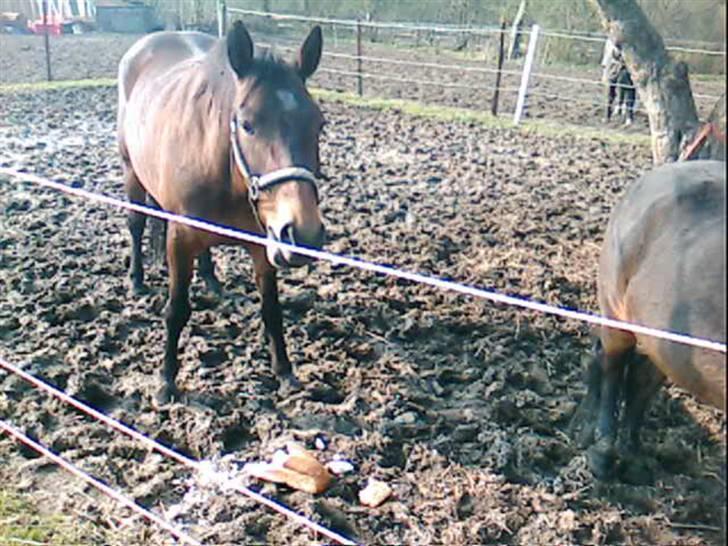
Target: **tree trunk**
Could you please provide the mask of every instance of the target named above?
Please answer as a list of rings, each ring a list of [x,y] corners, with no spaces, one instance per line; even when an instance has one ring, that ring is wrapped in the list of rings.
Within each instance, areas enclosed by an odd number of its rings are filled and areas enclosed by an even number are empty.
[[[600,12],[611,39],[623,48],[625,61],[648,114],[652,140],[653,159],[655,164],[678,160],[681,150],[696,134],[699,123],[696,108],[689,81],[687,65],[682,62],[675,62],[669,55],[660,34],[655,30],[635,0],[592,0]]]

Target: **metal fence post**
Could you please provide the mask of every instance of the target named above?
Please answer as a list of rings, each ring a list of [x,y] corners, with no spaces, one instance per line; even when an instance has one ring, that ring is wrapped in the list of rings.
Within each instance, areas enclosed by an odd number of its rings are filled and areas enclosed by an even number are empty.
[[[218,33],[218,37],[222,38],[226,34],[227,22],[227,13],[226,0],[217,0],[217,11]]]
[[[521,81],[516,108],[513,120],[514,124],[518,124],[522,116],[525,105],[529,80],[535,54],[539,31],[540,29],[538,25],[534,24],[530,34],[527,53],[523,68]]]
[[[50,52],[49,34],[48,21],[48,0],[42,0],[42,21],[44,32],[44,43],[46,63],[47,75],[47,80],[52,81],[51,61]]]
[[[357,60],[357,90],[359,97],[363,96],[363,88],[362,65],[362,39],[361,41],[362,34],[361,23],[359,19],[357,19],[356,24],[356,38]]]
[[[504,47],[506,23],[504,19],[501,23],[499,42],[499,48],[497,65],[496,80],[494,93],[491,106],[491,113],[493,116],[497,116],[502,69],[504,58]]]

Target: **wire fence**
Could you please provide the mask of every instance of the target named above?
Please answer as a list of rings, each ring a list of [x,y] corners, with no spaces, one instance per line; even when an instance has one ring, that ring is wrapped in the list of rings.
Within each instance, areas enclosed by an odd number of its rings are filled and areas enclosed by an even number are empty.
[[[606,87],[599,64],[605,34],[542,28],[528,76],[523,56],[511,57],[498,42],[513,38],[512,28],[401,22],[367,21],[342,18],[317,17],[229,7],[230,17],[242,17],[260,46],[273,46],[287,53],[296,49],[307,26],[314,23],[322,24],[326,38],[324,61],[311,83],[324,88],[354,91],[358,94],[380,98],[396,97],[440,105],[489,110],[493,113],[514,113],[518,105],[518,93],[524,80],[528,81],[523,100],[525,116],[580,125],[601,126],[606,108]],[[106,77],[115,74],[120,57],[136,41],[137,35],[50,36],[50,59],[54,79],[68,79]],[[0,37],[0,46],[5,53],[0,60],[0,83],[44,79],[42,41],[34,36]],[[693,55],[689,59],[724,59],[725,47],[705,42],[667,41],[667,49],[678,54]],[[705,118],[725,88],[725,81],[701,80],[691,82],[700,117]],[[648,133],[647,111],[637,105],[637,123],[628,131]],[[524,43],[531,41],[532,30],[523,29],[518,33]],[[567,64],[558,64],[565,58],[573,59]],[[396,37],[412,35],[412,40]]]
[[[127,436],[154,451],[194,472],[199,483],[218,487],[222,491],[235,491],[317,533],[345,546],[356,546],[355,542],[297,513],[286,506],[267,497],[245,486],[238,480],[219,470],[209,461],[201,461],[190,458],[117,420],[106,415],[44,381],[28,373],[4,359],[0,357],[0,368],[19,377],[45,393],[75,408],[86,415]],[[27,437],[9,425],[4,425],[0,420],[0,428],[50,459],[63,468],[84,480],[115,500],[134,510],[186,543],[197,545],[202,544],[176,528],[166,521],[126,498],[122,494],[93,478],[35,442],[29,443]]]
[[[0,420],[0,431],[45,457],[66,471],[79,478],[113,500],[135,512],[151,522],[157,525],[182,542],[194,546],[202,546],[202,543],[156,514],[136,503],[122,493],[110,487],[31,438],[15,427],[4,420]],[[4,364],[0,360],[0,365]]]
[[[403,270],[393,266],[379,264],[360,259],[273,240],[260,235],[157,209],[60,183],[32,174],[1,166],[0,173],[9,177],[65,193],[92,202],[97,202],[120,209],[137,212],[152,217],[185,225],[229,239],[292,252],[304,256],[373,273],[397,278],[497,303],[608,328],[617,329],[705,349],[726,353],[726,343],[717,341],[693,337],[684,333],[668,331],[630,322],[622,321],[586,312],[548,304],[462,284],[441,278]]]
[[[516,123],[525,114],[555,120],[563,117],[576,124],[601,124],[607,104],[604,77],[596,77],[602,47],[591,48],[594,59],[592,77],[576,76],[561,67],[548,68],[552,48],[549,39],[603,45],[607,35],[543,29],[537,36],[532,29],[519,31],[534,49],[534,61],[530,63],[505,59],[507,66],[503,68],[505,51],[494,44],[499,35],[509,32],[504,28],[451,26],[365,21],[278,13],[229,7],[229,14],[242,17],[253,29],[264,23],[295,22],[323,24],[334,30],[335,47],[325,49],[323,55],[326,60],[319,73],[331,76],[334,80],[318,78],[324,86],[353,86],[359,94],[380,95],[392,92],[388,87],[398,84],[396,93],[398,97],[404,93],[428,102],[443,102],[480,109],[488,102],[483,93],[492,93],[491,111],[496,114],[500,108],[514,108]],[[366,30],[404,30],[440,34],[483,37],[490,48],[492,66],[464,57],[446,62],[427,60],[412,52],[408,55],[402,50],[384,48],[370,39],[365,53],[362,45],[366,39]],[[693,82],[700,115],[706,116],[725,88],[724,83],[716,86]],[[679,45],[666,45],[669,51],[704,55],[725,56],[725,51]],[[336,26],[351,33],[351,47],[355,46],[356,52],[347,52],[336,46]],[[638,130],[648,133],[647,110],[636,103],[633,110],[639,117]],[[274,35],[283,38],[289,30],[263,25],[267,36]],[[411,67],[407,74],[387,72],[386,67]],[[463,95],[441,94],[438,90],[460,90]],[[610,86],[616,90],[635,87],[618,83]],[[296,47],[281,45],[280,50],[291,51]],[[519,86],[508,78],[521,80]],[[367,80],[378,85],[362,85]],[[520,89],[524,97],[518,97]]]
[[[695,338],[679,332],[671,332],[507,295],[438,278],[345,256],[274,242],[257,235],[130,203],[105,195],[97,194],[10,169],[0,167],[0,172],[11,177],[85,199],[206,230],[234,239],[256,244],[284,248],[309,257],[355,268],[375,274],[385,275],[492,302],[600,326],[619,329],[726,354],[726,343],[713,340]],[[482,99],[482,91],[500,91],[514,100],[519,88],[512,80],[524,78],[524,69],[512,68],[499,69],[462,62],[447,63],[384,56],[379,54],[349,53],[325,50],[324,57],[338,63],[324,64],[319,71],[332,76],[471,91]],[[220,471],[210,462],[192,459],[103,414],[0,358],[0,367],[22,378],[41,390],[196,473],[201,483],[212,483],[224,490],[237,492],[295,521],[301,525],[339,544],[357,544],[351,540],[316,523],[285,506],[260,494]],[[94,478],[32,439],[11,424],[0,420],[0,429],[91,485],[106,495],[164,529],[177,539],[188,544],[201,544],[198,540]],[[285,21],[294,20],[344,26],[356,32],[362,29],[391,29],[489,37],[500,37],[504,32],[502,28],[457,28],[434,25],[370,22],[353,20],[306,17],[230,8],[229,13]],[[547,82],[595,87],[604,87],[600,80],[549,73],[541,68],[529,73],[531,80],[528,96],[552,99],[569,108],[574,104],[584,104],[594,108],[604,105],[599,99],[540,87]],[[458,81],[434,80],[426,73],[422,76],[372,72],[358,67],[353,69],[344,64],[353,62],[453,73]],[[605,37],[559,31],[543,31],[542,37],[601,43]],[[667,49],[678,52],[717,56],[726,56],[724,51],[669,45]],[[496,75],[512,79],[502,85],[495,85],[488,80],[474,78]],[[708,93],[694,93],[696,99],[715,101],[719,95]],[[285,52],[295,48],[284,45],[276,46]],[[271,43],[258,43],[264,47],[274,47]],[[473,78],[469,80],[461,79],[458,74]]]
[[[726,354],[726,346],[724,342],[693,337],[680,332],[672,332],[521,298],[461,284],[444,279],[401,270],[393,266],[379,264],[341,255],[273,241],[259,235],[129,202],[106,195],[92,192],[73,185],[67,185],[13,169],[0,167],[0,173],[7,177],[64,193],[84,200],[136,212],[167,221],[172,221],[222,236],[229,239],[288,250],[315,259],[359,269],[371,273],[388,276],[502,304],[604,327],[618,329]],[[0,357],[0,368],[19,377],[45,393],[65,403],[135,441],[194,472],[198,483],[215,486],[220,490],[237,492],[267,507],[338,544],[355,545],[354,541],[313,521],[283,505],[256,492],[242,484],[239,477],[220,470],[210,461],[195,460],[104,414]],[[199,541],[161,517],[128,499],[120,492],[99,481],[29,437],[8,423],[0,421],[0,430],[33,449],[118,502],[159,526],[185,544],[200,545]]]

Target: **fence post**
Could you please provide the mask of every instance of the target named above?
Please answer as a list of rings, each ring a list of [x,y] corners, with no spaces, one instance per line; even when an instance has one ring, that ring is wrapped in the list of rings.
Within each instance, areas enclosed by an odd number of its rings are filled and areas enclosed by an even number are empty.
[[[221,38],[226,35],[227,21],[227,15],[226,0],[217,0],[217,11],[218,33],[218,37]]]
[[[524,110],[530,75],[535,54],[539,31],[540,29],[538,25],[534,24],[531,31],[529,39],[526,57],[523,68],[522,77],[513,122],[518,125]]]
[[[357,19],[356,24],[356,39],[357,61],[357,90],[359,97],[363,96],[363,88],[362,65],[362,34],[361,23],[359,19]]]
[[[497,116],[499,97],[501,78],[501,74],[504,58],[504,47],[506,23],[505,18],[501,23],[499,42],[499,48],[497,65],[496,80],[494,93],[491,106],[491,113],[493,116]]]
[[[46,63],[47,75],[47,80],[52,81],[51,61],[50,52],[49,34],[48,21],[48,0],[42,0],[42,21],[44,32],[44,43]]]

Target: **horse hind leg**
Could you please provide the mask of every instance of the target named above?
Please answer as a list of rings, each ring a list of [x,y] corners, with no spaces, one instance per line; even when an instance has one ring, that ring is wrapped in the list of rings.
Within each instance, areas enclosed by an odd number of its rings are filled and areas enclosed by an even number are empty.
[[[601,376],[601,383],[597,425],[596,430],[596,443],[588,449],[587,456],[589,466],[596,477],[600,479],[607,479],[612,476],[616,459],[615,445],[617,434],[619,402],[624,380],[625,366],[632,355],[635,342],[634,337],[628,333],[604,328],[602,333]]]
[[[595,340],[586,370],[586,377],[587,391],[571,420],[568,429],[569,434],[580,448],[585,448],[593,443],[596,426],[597,412],[600,404],[602,377],[602,361],[603,353],[600,340]]]
[[[640,431],[646,411],[650,402],[665,380],[665,377],[659,369],[654,366],[646,356],[636,354],[631,360],[627,368],[624,393],[625,407],[624,421],[627,435],[624,442],[626,451],[632,454],[637,454],[640,450]]]
[[[129,274],[133,291],[137,294],[141,294],[145,291],[143,262],[142,241],[146,223],[146,215],[133,211],[129,211],[127,217],[127,221],[132,241],[132,248]],[[130,164],[126,163],[123,166],[125,190],[129,201],[137,204],[144,205],[148,194],[141,184]]]
[[[626,436],[622,440],[622,460],[619,466],[619,476],[623,481],[636,485],[647,485],[653,481],[653,474],[648,458],[640,457],[640,432],[646,411],[653,397],[664,381],[665,377],[660,370],[651,363],[648,358],[642,355],[635,354],[628,364],[625,376],[624,395],[625,404],[624,413],[624,424]]]
[[[180,335],[191,314],[191,307],[189,301],[189,287],[192,275],[194,259],[194,252],[186,236],[189,232],[185,227],[177,224],[168,225],[167,236],[167,255],[169,275],[169,293],[167,306],[165,312],[166,339],[163,374],[163,385],[157,396],[157,402],[166,403],[178,397],[176,378],[179,370],[178,355]]]
[[[222,295],[222,285],[215,273],[215,266],[210,249],[208,248],[198,256],[198,270],[201,277],[205,283],[207,290],[218,296]]]

